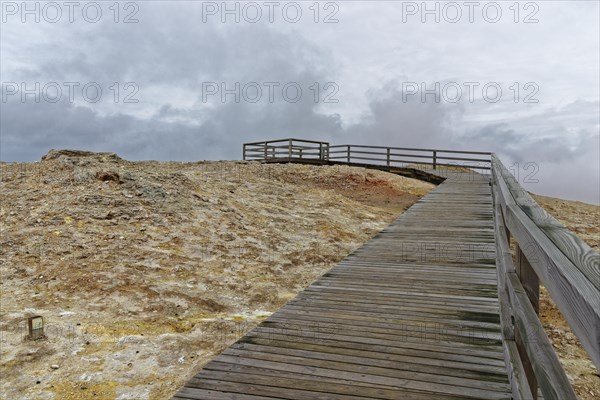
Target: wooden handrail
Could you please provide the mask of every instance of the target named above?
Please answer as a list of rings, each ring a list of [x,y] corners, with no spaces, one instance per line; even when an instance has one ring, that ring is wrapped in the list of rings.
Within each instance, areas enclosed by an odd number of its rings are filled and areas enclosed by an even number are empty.
[[[435,149],[424,149],[360,145],[331,145],[327,142],[289,138],[259,142],[245,143],[243,153],[244,160],[266,160],[281,159],[287,161],[294,159],[315,158],[315,156],[324,161],[342,160],[348,163],[359,164],[365,164],[370,161],[391,167],[401,167],[407,164],[420,164],[429,165],[433,169],[440,167],[463,167],[472,169],[489,170],[490,159],[484,158],[475,158],[471,155],[490,155],[490,152],[481,152]],[[440,162],[439,161],[455,161],[458,163]],[[458,157],[461,153],[469,157]],[[463,166],[457,162],[465,162]]]
[[[600,255],[541,208],[516,181],[496,156],[492,156],[493,173],[495,177],[494,181],[498,187],[498,200],[502,209],[506,225],[521,247],[531,265],[548,290],[550,295],[577,335],[596,366],[600,370],[600,291],[598,283],[600,276]]]
[[[278,139],[265,141],[253,142],[245,143],[245,145],[262,145],[270,143],[285,142],[287,143],[290,139],[291,140],[295,142],[300,142],[317,144],[321,143],[328,144],[328,142],[310,140],[302,139],[290,138],[286,138],[284,139]]]
[[[527,376],[532,397],[536,399],[538,383],[545,399],[577,399],[537,316],[537,308],[539,293],[539,279],[544,285],[596,366],[600,368],[600,292],[597,285],[599,255],[540,207],[519,184],[496,156],[492,153],[492,183],[494,198],[499,286],[507,294],[510,305],[510,318],[514,320],[517,352],[522,358],[523,374]],[[520,270],[514,268],[508,248],[507,236],[503,232],[510,233],[515,239]],[[501,313],[507,313],[507,307],[502,305],[501,298]],[[509,334],[504,333],[505,340],[511,340]],[[507,321],[506,314],[500,320]],[[515,352],[509,350],[513,358]]]
[[[490,156],[493,154],[490,152],[473,151],[451,150],[439,149],[417,148],[394,147],[384,146],[362,145],[350,145],[344,144],[342,145],[336,145],[330,146],[331,148],[342,147],[346,147],[348,146],[360,148],[382,149],[403,150],[409,151],[432,152],[434,151],[439,152],[449,153],[466,154],[471,154],[486,155]]]

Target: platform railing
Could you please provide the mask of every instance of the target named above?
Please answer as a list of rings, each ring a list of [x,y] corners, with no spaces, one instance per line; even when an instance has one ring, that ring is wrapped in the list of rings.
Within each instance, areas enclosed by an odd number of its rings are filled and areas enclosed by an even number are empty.
[[[319,160],[325,162],[355,164],[374,165],[392,167],[405,167],[410,166],[434,170],[442,167],[471,169],[483,173],[490,170],[490,152],[431,149],[362,145],[331,145],[327,142],[315,141],[300,139],[282,139],[261,142],[245,143],[243,147],[243,160],[270,161],[288,161]]]
[[[487,152],[466,151],[435,149],[426,149],[397,147],[362,145],[335,145],[330,147],[329,152],[329,160],[337,160],[349,163],[356,163],[373,164],[391,166],[398,166],[417,165],[436,169],[439,167],[460,167],[468,169],[483,170],[490,170],[490,158],[491,153]]]
[[[288,138],[289,139],[283,139],[249,143],[243,144],[243,160],[250,160],[263,161],[270,160],[281,159],[285,160],[296,159],[328,160],[329,156],[329,143],[327,142]]]
[[[540,207],[500,161],[496,155],[492,154],[492,187],[494,202],[497,264],[501,322],[514,398],[536,399],[539,387],[544,399],[578,399],[539,320],[539,286],[541,281],[596,366],[600,369],[600,255]],[[510,245],[511,236],[515,242],[514,263]]]

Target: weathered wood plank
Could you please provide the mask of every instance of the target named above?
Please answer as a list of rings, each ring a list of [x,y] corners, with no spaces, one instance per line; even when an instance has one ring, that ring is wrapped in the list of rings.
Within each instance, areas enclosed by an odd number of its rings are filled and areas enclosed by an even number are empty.
[[[539,294],[540,296],[539,279],[518,244],[516,245],[516,272],[535,313],[539,313]],[[518,328],[515,333],[515,342],[522,361],[533,399],[537,399],[538,383],[532,362],[529,358],[526,348],[527,344],[524,342],[530,338],[524,337]]]
[[[247,349],[267,353],[271,353],[295,355],[301,357],[309,357],[342,362],[354,362],[359,364],[420,372],[450,377],[454,376],[475,381],[482,379],[482,377],[487,381],[491,381],[506,384],[506,376],[502,373],[485,373],[467,368],[469,364],[462,364],[463,368],[457,368],[458,364],[450,363],[441,363],[434,365],[432,363],[424,362],[419,358],[401,357],[396,357],[392,358],[386,357],[375,357],[371,354],[359,351],[353,349],[344,351],[338,348],[331,349],[325,346],[314,345],[310,346],[301,346],[303,345],[289,346],[286,341],[282,346],[277,346],[270,342],[266,341],[261,343],[253,342],[242,342],[234,344],[231,348]]]
[[[485,361],[480,363],[478,358],[465,358],[460,360],[452,359],[436,358],[436,353],[429,354],[432,358],[427,357],[428,353],[412,349],[393,348],[389,349],[383,346],[369,345],[362,345],[352,342],[347,342],[331,339],[323,339],[317,342],[307,337],[293,337],[281,335],[272,335],[268,338],[250,334],[232,346],[247,344],[263,345],[266,351],[278,351],[282,349],[295,350],[310,350],[337,355],[345,355],[361,357],[368,363],[372,360],[381,360],[393,362],[399,365],[416,365],[443,371],[448,375],[472,376],[471,374],[478,376],[484,376],[489,379],[501,382],[506,380],[504,365],[499,360],[489,363]]]
[[[205,378],[192,378],[189,382],[189,387],[210,390],[243,394],[251,394],[265,398],[291,399],[300,400],[363,400],[372,399],[372,397],[356,396],[345,394],[342,395],[334,393],[330,393],[305,389],[297,389],[285,387],[271,386],[274,382],[272,377],[269,385],[253,383],[214,379],[207,377]]]
[[[525,291],[516,273],[510,272],[508,276],[509,281],[514,290],[509,292],[514,311],[516,328],[522,338],[522,343],[534,371],[536,380],[539,384],[545,399],[566,400],[570,399],[577,400],[576,396],[549,341]],[[537,398],[537,387],[535,393]]]
[[[259,366],[286,371],[302,371],[313,375],[389,386],[399,389],[404,388],[412,390],[455,396],[461,396],[494,399],[506,398],[506,392],[508,388],[490,384],[488,389],[472,388],[445,383],[426,382],[409,379],[409,376],[417,376],[417,374],[404,374],[400,371],[368,366],[328,361],[322,361],[291,356],[282,356],[274,354],[256,353],[246,354],[230,348],[223,354],[218,357],[219,362],[224,362],[235,364]],[[348,390],[347,386],[342,385],[333,392],[331,384],[321,386],[321,388],[340,395],[340,390]],[[363,395],[372,398],[382,398],[380,393],[371,392]],[[315,386],[309,386],[307,382],[302,382],[304,387],[310,390],[317,390]],[[293,386],[296,382],[289,382],[285,387]],[[352,390],[356,393],[359,389],[353,386]],[[282,379],[278,379],[277,384],[282,385]],[[228,354],[240,354],[237,357]],[[456,382],[462,382],[457,377]],[[273,383],[272,377],[270,382]]]
[[[513,396],[514,400],[533,400],[524,366],[515,341],[515,335],[512,316],[510,297],[508,294],[509,286],[507,282],[508,277],[507,272],[515,272],[509,248],[509,243],[501,207],[496,203],[494,214],[495,229],[497,244],[497,256],[496,260],[498,276],[498,284],[500,307],[500,319],[502,327],[506,363]]]
[[[245,342],[257,339],[290,342],[296,342],[311,345],[327,345],[336,348],[348,348],[376,353],[387,354],[394,356],[408,356],[420,358],[428,362],[433,362],[437,360],[448,362],[468,363],[474,368],[480,368],[494,370],[498,368],[505,372],[505,363],[501,357],[491,357],[469,354],[464,354],[460,351],[441,352],[439,346],[420,345],[417,349],[414,343],[397,341],[393,342],[327,332],[302,330],[291,333],[277,332],[259,327],[240,340]]]
[[[249,394],[231,393],[223,392],[215,390],[210,390],[187,387],[183,387],[172,399],[177,400],[249,400],[258,400],[281,399],[280,397],[270,397],[250,395]]]

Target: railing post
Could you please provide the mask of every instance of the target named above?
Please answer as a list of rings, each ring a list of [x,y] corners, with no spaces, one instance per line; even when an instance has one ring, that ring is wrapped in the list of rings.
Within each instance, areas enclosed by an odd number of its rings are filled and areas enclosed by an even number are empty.
[[[539,314],[539,279],[517,242],[516,247],[516,271],[529,300],[534,308],[535,312]],[[527,355],[525,343],[529,337],[522,338],[518,329],[515,332],[515,341],[524,366],[525,374],[529,383],[530,388],[533,399],[537,400],[538,384],[531,361]]]
[[[349,145],[347,145],[347,162],[350,163],[351,155],[351,146]]]
[[[288,148],[288,161],[291,161],[292,155],[292,139],[289,139]]]
[[[319,159],[322,160],[324,159],[323,148],[323,144],[321,141],[319,144]]]
[[[433,169],[436,170],[436,163],[437,153],[434,149],[433,154]]]
[[[389,167],[390,165],[390,149],[388,146],[387,151],[386,165]]]
[[[264,160],[266,161],[268,157],[268,144],[266,141],[264,144]]]
[[[539,286],[539,279],[537,275],[518,244],[516,245],[516,253],[517,263],[516,270],[528,297],[535,311],[539,314],[539,295],[540,291]]]
[[[248,145],[244,144],[243,145],[243,159],[245,162],[246,158],[246,146]]]

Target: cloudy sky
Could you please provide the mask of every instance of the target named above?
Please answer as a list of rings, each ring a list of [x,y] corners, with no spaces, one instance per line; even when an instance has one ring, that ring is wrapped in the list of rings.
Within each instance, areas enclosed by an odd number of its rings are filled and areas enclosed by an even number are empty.
[[[348,143],[495,151],[519,176],[520,181],[532,192],[598,204],[600,195],[600,80],[599,5],[598,1],[474,2],[405,2],[401,1],[273,2],[126,1],[117,4],[112,1],[76,2],[2,2],[0,68],[2,85],[0,155],[2,161],[36,161],[51,148],[72,148],[115,152],[127,159],[192,160],[241,158],[241,144],[246,141],[291,137],[318,139],[340,144]]]

